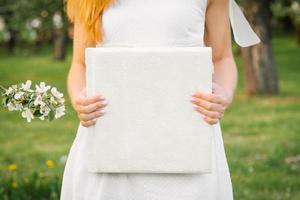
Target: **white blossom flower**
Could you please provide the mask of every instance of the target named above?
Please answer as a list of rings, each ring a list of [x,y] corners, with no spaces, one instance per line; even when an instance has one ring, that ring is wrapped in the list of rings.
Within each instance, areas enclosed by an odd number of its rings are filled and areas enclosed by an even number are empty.
[[[24,108],[24,111],[22,113],[22,117],[27,119],[27,122],[31,122],[31,119],[35,118],[34,117],[30,109],[28,108]]]
[[[15,99],[17,100],[21,98],[23,96],[24,92],[20,91],[21,92],[17,92],[14,96]]]
[[[25,84],[23,83],[22,82],[21,87],[24,91],[28,91],[30,92],[34,91],[30,89],[32,83],[31,80],[27,80]]]
[[[9,111],[13,111],[17,108],[14,106],[15,105],[10,102],[6,105]]]
[[[15,90],[11,87],[10,87],[5,91],[5,95],[9,95]]]
[[[63,93],[61,93],[58,91],[57,90],[56,86],[55,88],[54,86],[51,90],[51,92],[55,97],[59,99],[63,97]]]
[[[56,107],[55,116],[56,119],[64,115],[65,113],[65,106],[61,106],[57,108]]]
[[[40,109],[40,113],[44,115],[42,116],[48,116],[49,112],[51,111],[49,107],[47,106],[42,106]]]
[[[63,98],[62,98],[57,101],[61,104],[64,104],[65,103],[65,99]]]
[[[40,85],[36,85],[35,88],[36,86],[36,92],[38,93],[42,93],[40,94],[45,93],[50,89],[51,86],[46,86],[45,82],[41,82]]]
[[[17,111],[22,109],[23,107],[23,105],[18,103],[16,103],[15,106],[15,110],[17,110]]]
[[[65,100],[63,97],[64,95],[58,91],[56,87],[46,86],[45,82],[41,82],[37,85],[35,85],[35,90],[31,89],[32,84],[32,80],[28,80],[24,83],[12,85],[6,89],[0,91],[1,95],[5,96],[6,100],[6,108],[10,111],[19,111],[24,119],[26,117],[27,122],[31,122],[32,119],[37,118],[41,120],[45,120],[47,119],[51,121],[53,117],[49,117],[49,114],[53,114],[50,112],[54,112],[54,118],[59,118],[65,114],[65,106],[64,104]],[[36,113],[35,110],[39,110],[40,113]],[[50,109],[53,107],[56,109],[54,110]]]
[[[38,105],[45,106],[45,101],[44,103],[43,99],[41,95],[38,95],[34,102],[34,105],[37,106]]]

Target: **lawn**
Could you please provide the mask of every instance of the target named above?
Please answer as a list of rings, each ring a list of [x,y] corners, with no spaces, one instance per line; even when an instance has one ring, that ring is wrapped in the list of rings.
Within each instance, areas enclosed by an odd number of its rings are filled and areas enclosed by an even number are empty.
[[[273,39],[274,50],[280,81],[280,95],[274,97],[270,96],[250,97],[244,94],[241,63],[240,57],[236,56],[239,66],[240,76],[238,90],[233,104],[228,110],[222,120],[223,135],[234,188],[235,200],[300,200],[300,91],[298,87],[300,83],[300,47],[295,44],[294,39],[290,36],[278,36]],[[67,114],[59,120],[49,123],[36,120],[28,124],[20,115],[0,108],[0,199],[58,199],[64,164],[69,149],[75,136],[78,125],[78,121],[67,97]],[[69,53],[66,62],[53,61],[50,50],[46,48],[36,55],[29,55],[22,53],[13,56],[2,52],[0,56],[0,84],[5,86],[30,79],[35,83],[42,81],[57,87],[66,94],[66,76],[71,58]]]

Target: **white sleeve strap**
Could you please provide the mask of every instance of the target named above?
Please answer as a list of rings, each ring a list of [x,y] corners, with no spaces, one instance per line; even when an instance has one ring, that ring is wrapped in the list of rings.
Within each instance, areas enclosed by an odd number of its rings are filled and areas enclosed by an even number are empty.
[[[256,44],[260,42],[259,38],[253,30],[245,17],[242,11],[238,5],[235,1],[236,0],[228,0],[230,1],[229,6],[229,13],[230,21],[234,37],[234,39],[239,46],[244,47],[250,46]]]

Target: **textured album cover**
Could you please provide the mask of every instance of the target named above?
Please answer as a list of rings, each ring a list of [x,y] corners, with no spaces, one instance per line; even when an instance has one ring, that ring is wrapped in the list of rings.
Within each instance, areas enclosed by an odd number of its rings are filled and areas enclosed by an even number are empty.
[[[106,112],[102,117],[98,118],[96,124],[89,128],[89,143],[88,166],[89,172],[130,173],[209,173],[211,169],[211,134],[213,134],[213,126],[205,122],[199,113],[195,111],[190,100],[191,94],[198,90],[211,92],[213,67],[210,47],[104,47],[100,48],[86,48],[86,65],[87,95],[103,94],[108,101],[108,105],[104,108]]]

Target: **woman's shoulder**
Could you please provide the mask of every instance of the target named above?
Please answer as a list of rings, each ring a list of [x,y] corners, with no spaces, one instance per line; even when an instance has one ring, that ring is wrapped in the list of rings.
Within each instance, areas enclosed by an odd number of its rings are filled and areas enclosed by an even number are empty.
[[[224,6],[229,4],[227,3],[232,0],[207,0],[207,5],[209,5],[217,3],[221,5],[223,4]]]

